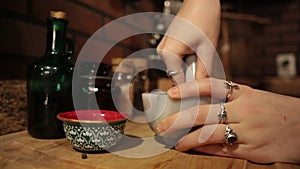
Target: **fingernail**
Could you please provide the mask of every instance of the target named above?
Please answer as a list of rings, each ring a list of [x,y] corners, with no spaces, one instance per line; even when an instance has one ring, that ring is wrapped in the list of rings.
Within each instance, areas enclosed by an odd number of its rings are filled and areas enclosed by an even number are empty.
[[[159,123],[157,127],[157,130],[161,133],[165,131],[165,127],[163,123]]]
[[[181,151],[181,148],[179,143],[177,144],[176,144],[175,148],[177,151]]]
[[[177,143],[175,146],[175,149],[179,151],[181,151],[181,148],[180,143],[184,138],[183,136]]]
[[[169,90],[169,94],[174,95],[178,94],[179,90],[180,89],[176,86],[177,87],[174,87]]]

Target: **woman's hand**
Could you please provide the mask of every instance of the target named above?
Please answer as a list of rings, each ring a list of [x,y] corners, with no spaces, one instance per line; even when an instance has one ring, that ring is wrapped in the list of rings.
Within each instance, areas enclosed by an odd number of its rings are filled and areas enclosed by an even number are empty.
[[[186,55],[197,53],[196,49],[191,49],[194,45],[202,49],[198,50],[206,49],[202,43],[209,43],[212,47],[216,47],[219,35],[220,27],[220,0],[184,0],[184,1],[180,9],[172,23],[171,23],[167,33],[164,37],[160,43],[157,48],[159,54],[165,62],[168,70],[171,71],[177,71],[181,69],[182,61],[181,59]],[[196,74],[196,79],[201,78],[207,77],[208,74],[199,58],[197,61]],[[180,77],[176,77],[178,84],[184,82],[182,73]],[[188,46],[182,42],[188,42],[190,46]],[[169,36],[167,36],[171,34],[177,37],[176,38]],[[201,31],[205,36],[201,35]],[[178,35],[183,33],[183,36]],[[199,30],[193,30],[194,28]],[[198,51],[204,53],[204,51]]]
[[[199,105],[197,113],[189,110],[184,111],[186,118],[191,117],[196,117],[194,126],[202,126],[196,130],[193,131],[182,138],[175,148],[180,151],[185,151],[191,149],[201,152],[223,156],[241,158],[260,163],[279,162],[287,162],[300,163],[300,121],[300,99],[259,90],[256,90],[244,85],[238,85],[239,89],[234,89],[232,94],[225,106],[228,118],[226,122],[236,133],[238,137],[238,141],[232,145],[226,145],[224,136],[226,124],[220,124],[217,117],[207,122],[208,112],[212,117],[216,117],[221,110],[220,104],[204,105]],[[185,83],[172,88],[168,92],[169,97],[176,99],[198,95],[211,95],[212,85],[216,89],[217,97],[224,91],[224,80],[204,78],[197,81]],[[159,132],[172,132],[178,129],[185,128],[190,125],[188,120],[180,120],[177,126],[172,126],[178,115],[174,114],[161,122],[158,126]],[[214,133],[207,135],[205,132],[205,128],[214,128]],[[194,92],[197,86],[200,92]],[[204,135],[208,138],[203,139]]]

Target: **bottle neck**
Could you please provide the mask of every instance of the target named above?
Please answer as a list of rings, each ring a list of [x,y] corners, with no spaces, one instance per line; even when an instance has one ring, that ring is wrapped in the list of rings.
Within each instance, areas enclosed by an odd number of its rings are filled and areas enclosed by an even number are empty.
[[[60,19],[49,17],[47,21],[48,25],[47,26],[47,40],[46,53],[47,55],[51,54],[58,55],[65,55],[66,53],[66,32],[67,20],[63,19]]]

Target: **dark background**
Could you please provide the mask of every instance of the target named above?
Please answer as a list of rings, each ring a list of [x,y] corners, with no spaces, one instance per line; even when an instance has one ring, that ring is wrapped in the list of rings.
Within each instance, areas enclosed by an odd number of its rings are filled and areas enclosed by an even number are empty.
[[[51,10],[63,10],[67,12],[67,18],[69,22],[68,29],[68,35],[73,38],[75,45],[74,61],[87,39],[97,30],[107,23],[125,15],[140,12],[162,12],[163,0],[1,0],[0,7],[0,135],[26,129],[26,76],[27,66],[35,60],[43,56],[46,44],[46,20]],[[300,64],[300,1],[298,0],[222,0],[222,22],[227,21],[228,27],[230,49],[227,60],[230,71],[226,72],[228,79],[237,82],[246,84],[256,88],[262,89],[293,96],[300,97],[300,80],[299,76]],[[110,64],[113,57],[125,57],[138,50],[150,47],[148,42],[150,35],[138,35],[125,39],[113,47],[106,55],[102,62]],[[296,57],[297,76],[289,79],[278,78],[276,71],[276,55],[282,53],[294,53]],[[243,19],[227,19],[224,14],[229,12],[233,17],[245,14],[262,19],[268,19],[267,23],[259,23],[254,21],[250,21],[247,17]],[[222,60],[224,59],[220,48],[224,43],[224,38],[221,33],[218,49]]]

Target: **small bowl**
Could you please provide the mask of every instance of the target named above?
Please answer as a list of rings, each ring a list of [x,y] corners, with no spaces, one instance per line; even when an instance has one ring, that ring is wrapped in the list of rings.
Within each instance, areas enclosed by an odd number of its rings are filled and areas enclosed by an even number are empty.
[[[81,152],[90,153],[102,152],[109,149],[118,144],[124,133],[125,124],[127,120],[128,115],[114,111],[104,110],[75,110],[77,111],[63,112],[58,114],[57,117],[59,120],[63,121],[63,126],[65,133],[66,137],[70,142],[74,149]]]
[[[157,126],[161,120],[162,120],[168,116],[182,111],[190,108],[196,106],[204,104],[210,104],[211,102],[211,97],[205,96],[197,97],[193,97],[181,99],[173,99],[168,96],[167,92],[159,91],[154,91],[150,93],[143,93],[142,96],[143,105],[145,110],[145,115],[147,119],[149,125],[152,130],[157,134],[158,134],[161,139],[162,142],[167,145],[172,147],[176,145],[177,143],[182,137],[190,132],[191,128],[186,128],[170,133],[166,134],[162,134],[157,130]]]

